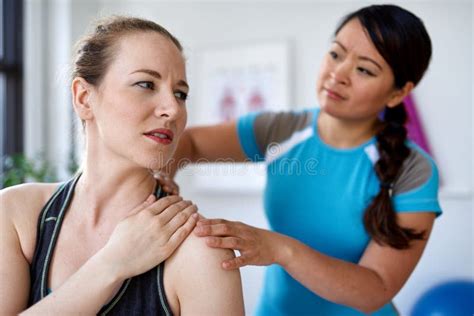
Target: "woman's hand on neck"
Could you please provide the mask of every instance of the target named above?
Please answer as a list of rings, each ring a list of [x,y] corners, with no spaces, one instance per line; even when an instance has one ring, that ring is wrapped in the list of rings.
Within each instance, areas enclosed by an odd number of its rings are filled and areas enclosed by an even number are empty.
[[[96,162],[86,158],[81,177],[78,182],[75,192],[75,196],[79,201],[80,205],[95,219],[94,222],[99,222],[101,217],[107,217],[111,216],[119,218],[123,218],[129,215],[129,211],[144,201],[155,190],[156,182],[151,171],[139,166],[114,159],[107,163]]]

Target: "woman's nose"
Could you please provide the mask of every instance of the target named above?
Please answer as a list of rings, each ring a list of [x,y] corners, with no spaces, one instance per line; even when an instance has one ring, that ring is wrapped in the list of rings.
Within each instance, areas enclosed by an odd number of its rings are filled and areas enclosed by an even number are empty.
[[[349,62],[344,61],[335,65],[331,72],[331,78],[337,83],[345,85],[349,83],[349,77],[351,66]]]
[[[161,96],[158,97],[157,104],[155,108],[155,115],[158,117],[164,117],[173,119],[176,118],[179,112],[179,106],[180,106],[173,92],[163,92],[162,91]]]

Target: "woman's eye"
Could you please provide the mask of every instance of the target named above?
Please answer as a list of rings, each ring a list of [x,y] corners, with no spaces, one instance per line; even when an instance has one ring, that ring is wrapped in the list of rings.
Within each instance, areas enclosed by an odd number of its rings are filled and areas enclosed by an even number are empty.
[[[338,58],[338,54],[334,51],[330,51],[329,54],[330,55],[332,59],[337,59]]]
[[[358,67],[357,70],[358,72],[363,74],[366,75],[370,76],[374,76],[374,74],[370,71],[367,69],[362,67]]]
[[[147,81],[141,81],[134,84],[142,88],[147,89],[153,90],[154,89],[154,85],[153,82]]]
[[[186,93],[182,91],[178,91],[174,93],[175,97],[176,97],[181,100],[183,101],[187,101],[186,100],[188,96],[187,93]]]

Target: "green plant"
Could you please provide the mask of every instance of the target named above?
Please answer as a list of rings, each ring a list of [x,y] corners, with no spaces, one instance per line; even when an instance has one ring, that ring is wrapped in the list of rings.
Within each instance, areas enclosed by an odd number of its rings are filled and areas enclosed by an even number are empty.
[[[38,155],[38,157],[34,159],[30,159],[23,154],[16,154],[3,157],[2,162],[3,166],[2,179],[2,187],[4,188],[29,181],[44,182],[52,182],[57,181],[57,178],[54,169],[45,158],[44,155]]]

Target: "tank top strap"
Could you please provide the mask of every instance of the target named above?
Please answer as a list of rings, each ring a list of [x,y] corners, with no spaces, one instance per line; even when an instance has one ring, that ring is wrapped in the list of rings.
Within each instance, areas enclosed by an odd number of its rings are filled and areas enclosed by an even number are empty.
[[[46,281],[48,276],[48,269],[49,263],[55,243],[61,227],[62,221],[72,198],[75,186],[81,174],[79,174],[70,180],[61,184],[45,205],[40,213],[37,225],[37,230],[36,245],[34,254],[30,269],[31,288],[30,293],[29,303],[38,301],[48,294]]]
[[[49,294],[47,284],[50,262],[64,217],[70,205],[76,184],[81,175],[79,174],[70,180],[61,184],[42,209],[38,221],[35,253],[30,268],[30,293],[28,306],[33,305]],[[172,315],[171,309],[166,296],[163,280],[165,263],[164,261],[157,266],[144,273],[125,280],[118,292],[109,302],[100,309],[97,315],[117,315],[122,316],[137,315]],[[154,193],[157,199],[168,196],[157,181]]]

